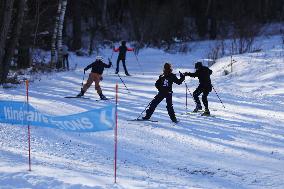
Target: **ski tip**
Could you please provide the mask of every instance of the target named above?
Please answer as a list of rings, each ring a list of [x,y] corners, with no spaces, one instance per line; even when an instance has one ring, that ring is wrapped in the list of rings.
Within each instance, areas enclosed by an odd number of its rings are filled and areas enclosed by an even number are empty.
[[[82,97],[72,96],[66,96],[63,98],[71,98],[84,99],[91,99],[87,97]]]
[[[132,119],[130,120],[126,120],[129,121],[144,121],[148,122],[146,121],[151,122],[159,122],[157,120],[153,120],[147,119],[149,120],[139,119]]]
[[[115,99],[116,98],[109,98],[105,99],[97,99],[94,101],[107,101]]]
[[[63,98],[80,98],[82,97],[72,96],[66,96]]]

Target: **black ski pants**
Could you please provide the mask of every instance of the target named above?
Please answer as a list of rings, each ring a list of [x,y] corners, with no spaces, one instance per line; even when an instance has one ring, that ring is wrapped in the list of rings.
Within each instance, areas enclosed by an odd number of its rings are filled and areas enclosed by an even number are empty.
[[[174,121],[176,121],[176,118],[175,113],[173,108],[172,99],[172,93],[163,93],[159,92],[150,103],[150,107],[146,110],[146,115],[145,117],[149,119],[152,115],[155,110],[155,109],[161,101],[165,98],[166,98],[167,107],[166,105],[166,107],[171,120]]]
[[[125,73],[125,74],[129,74],[128,73],[126,66],[125,59],[122,59],[118,57],[117,61],[116,70],[117,74],[119,71],[119,63],[121,59],[123,66]]]
[[[212,91],[212,87],[203,87],[199,85],[195,91],[193,92],[193,96],[197,106],[200,107],[201,107],[201,103],[199,99],[199,95],[202,93],[203,93],[202,97],[202,101],[205,108],[206,109],[208,109],[208,101],[207,97],[210,92]]]

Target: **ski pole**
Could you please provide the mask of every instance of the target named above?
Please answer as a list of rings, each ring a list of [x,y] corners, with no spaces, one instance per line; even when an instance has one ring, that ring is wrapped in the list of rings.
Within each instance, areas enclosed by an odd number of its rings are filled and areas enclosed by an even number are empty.
[[[193,99],[194,99],[194,98],[191,92],[188,87],[186,81],[185,83],[186,87],[189,93]]]
[[[190,94],[192,98],[195,103],[196,105],[196,103],[192,94],[188,87],[186,81],[185,84],[189,94]]]
[[[185,79],[184,81],[186,88],[186,90],[188,90],[189,93],[193,99],[194,99],[194,98],[188,87],[186,81],[185,83]],[[180,71],[178,72],[181,74],[182,74]],[[186,92],[186,93],[187,93],[188,92]]]
[[[113,42],[111,40],[112,45],[111,46],[112,53],[111,54],[111,58],[109,59],[112,59],[114,52],[113,48],[114,48]]]
[[[112,48],[111,58],[109,59],[112,59],[113,55],[113,50]]]
[[[144,74],[144,72],[140,63],[137,56],[134,52],[133,50],[133,53],[135,56],[137,62],[140,68],[140,71],[141,69],[143,76]]]
[[[125,83],[120,76],[119,73],[117,74],[121,81],[127,90],[129,94],[130,92]]]
[[[128,93],[130,93],[130,92],[125,83],[122,79],[120,75],[118,74],[120,73],[117,74],[123,84],[126,89],[127,89]],[[108,59],[109,61],[111,60],[109,59]],[[113,67],[113,65],[110,66]]]
[[[114,50],[113,52],[113,48],[112,50],[111,57],[107,59],[110,60],[108,61],[112,60]],[[108,75],[108,71],[107,69],[107,73]],[[112,45],[112,47],[113,47],[113,46]]]
[[[141,113],[137,118],[137,121],[139,119],[146,110],[150,105],[152,101],[151,101]]]
[[[188,97],[187,84],[185,82],[186,90],[186,114],[187,112],[188,106],[187,108],[188,101],[187,103]]]
[[[85,70],[84,73],[82,80],[81,86],[83,87],[84,80],[85,76]]]
[[[214,89],[215,92],[219,100],[223,106],[225,110],[225,107],[223,103],[215,89],[211,83],[213,89]]]

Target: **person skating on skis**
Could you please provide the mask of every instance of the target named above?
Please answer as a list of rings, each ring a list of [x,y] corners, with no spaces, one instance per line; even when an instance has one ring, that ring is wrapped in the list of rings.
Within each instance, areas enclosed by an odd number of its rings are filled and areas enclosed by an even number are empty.
[[[128,48],[126,45],[126,41],[122,41],[121,44],[122,45],[118,47],[120,48],[116,48],[112,49],[116,52],[120,52],[119,53],[116,64],[116,70],[115,74],[118,74],[119,72],[119,63],[121,60],[124,68],[124,70],[126,75],[129,76],[130,76],[130,75],[127,70],[126,65],[126,61],[125,63],[126,57],[126,52],[129,51],[134,51],[134,48]]]
[[[165,97],[166,99],[167,106],[167,110],[171,120],[176,123],[178,122],[175,115],[172,102],[172,92],[173,94],[172,87],[173,83],[175,83],[179,85],[183,82],[185,78],[183,74],[181,72],[180,75],[180,79],[178,79],[176,75],[172,73],[172,67],[170,63],[165,63],[164,65],[163,74],[158,77],[160,78],[156,81],[155,86],[158,90],[158,93],[151,102],[149,107],[146,111],[146,115],[141,119],[146,120],[147,120],[151,117],[157,106]]]
[[[201,103],[199,99],[199,95],[202,93],[203,93],[202,97],[202,101],[205,108],[205,110],[203,114],[201,115],[210,115],[210,112],[208,106],[208,102],[207,98],[208,94],[212,91],[212,86],[210,76],[212,74],[212,70],[205,66],[203,66],[201,62],[197,62],[196,64],[195,62],[195,69],[196,69],[195,73],[185,72],[184,75],[187,76],[194,77],[198,77],[199,81],[199,85],[193,93],[193,96],[196,103],[196,106],[193,112],[197,112],[202,109]]]
[[[87,81],[83,86],[81,89],[81,92],[76,96],[79,97],[80,97],[84,95],[84,94],[87,90],[92,84],[94,81],[95,83],[95,88],[101,100],[107,100],[107,99],[103,94],[100,86],[100,82],[102,79],[102,75],[105,67],[106,68],[110,68],[112,64],[112,63],[109,59],[109,64],[105,64],[103,61],[103,60],[102,56],[97,56],[95,62],[92,63],[85,68],[84,69],[84,74],[88,69],[92,68],[91,72]]]

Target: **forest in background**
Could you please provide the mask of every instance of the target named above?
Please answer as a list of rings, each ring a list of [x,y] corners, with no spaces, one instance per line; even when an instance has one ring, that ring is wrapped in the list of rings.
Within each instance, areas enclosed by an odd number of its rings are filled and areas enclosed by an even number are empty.
[[[236,1],[230,0],[223,1],[215,0],[95,0],[1,0],[0,5],[0,83],[6,83],[8,74],[10,68],[20,69],[29,67],[35,63],[45,63],[38,49],[51,51],[50,67],[60,68],[62,44],[66,44],[72,52],[86,52],[90,55],[102,46],[106,45],[111,47],[113,43],[125,40],[134,42],[136,50],[147,46],[169,49],[172,44],[207,39],[237,39],[238,47],[235,53],[248,52],[255,36],[261,35],[261,28],[268,23],[283,23],[284,17],[284,0],[240,0]],[[280,28],[275,33],[283,33]]]

